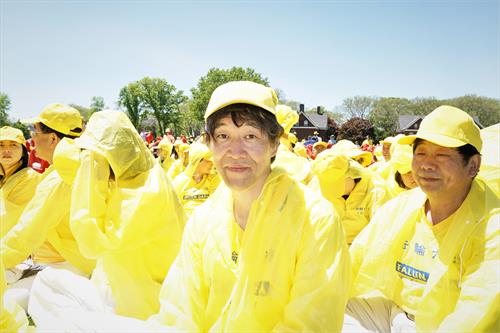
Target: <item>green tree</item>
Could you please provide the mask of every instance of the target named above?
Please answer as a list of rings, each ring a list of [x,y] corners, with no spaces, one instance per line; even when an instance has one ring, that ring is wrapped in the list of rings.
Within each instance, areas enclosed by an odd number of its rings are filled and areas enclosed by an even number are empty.
[[[439,100],[434,97],[419,97],[412,99],[410,103],[405,110],[405,114],[425,116],[431,112],[436,108],[443,104],[443,101]]]
[[[192,97],[190,108],[194,113],[199,121],[202,121],[212,93],[217,87],[227,82],[243,80],[256,82],[269,87],[269,82],[267,78],[264,77],[253,69],[249,68],[244,69],[240,67],[233,67],[227,70],[215,68],[210,69],[206,75],[200,78],[196,87],[191,89]]]
[[[363,96],[356,96],[344,99],[342,105],[344,112],[349,119],[356,118],[368,119],[376,99],[375,97]]]
[[[176,87],[170,84],[165,79],[146,77],[137,82],[141,88],[141,98],[145,108],[154,115],[158,123],[160,133],[164,134],[166,127],[173,127],[176,132],[180,115],[179,106],[187,100],[187,97],[183,95],[183,91],[181,90],[177,91]]]
[[[411,103],[408,99],[392,97],[384,97],[375,101],[369,118],[374,127],[375,140],[380,141],[386,137],[394,135],[397,130],[397,125],[400,115],[407,114],[408,107]]]
[[[101,111],[105,108],[105,103],[103,97],[97,96],[93,96],[91,99],[90,109],[92,110],[92,113],[96,112]]]
[[[475,116],[479,119],[480,123],[486,127],[500,122],[500,100],[491,98],[473,95],[466,95],[463,96],[443,101],[443,104],[454,106],[459,108],[466,112],[472,116]]]
[[[7,94],[0,92],[0,126],[4,126],[9,124],[8,115],[8,113],[10,109],[11,103],[10,99]]]
[[[141,87],[138,82],[133,82],[128,84],[120,90],[119,94],[118,105],[123,108],[125,112],[136,129],[140,132],[140,126],[142,121],[146,115],[142,105],[142,91]]]
[[[79,111],[80,115],[81,115],[85,122],[88,121],[93,112],[92,109],[76,104],[68,104],[72,107]]]

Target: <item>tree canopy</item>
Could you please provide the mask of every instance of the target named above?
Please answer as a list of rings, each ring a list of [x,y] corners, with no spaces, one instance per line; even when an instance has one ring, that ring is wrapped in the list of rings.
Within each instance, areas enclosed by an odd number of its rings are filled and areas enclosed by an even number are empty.
[[[233,67],[227,70],[223,69],[215,68],[210,69],[206,75],[200,78],[196,87],[191,89],[192,98],[189,104],[191,110],[198,121],[203,121],[203,117],[212,93],[218,86],[231,81],[238,81],[242,80],[251,81],[262,84],[269,87],[269,82],[267,78],[264,77],[253,69],[249,68],[244,69],[240,67]]]

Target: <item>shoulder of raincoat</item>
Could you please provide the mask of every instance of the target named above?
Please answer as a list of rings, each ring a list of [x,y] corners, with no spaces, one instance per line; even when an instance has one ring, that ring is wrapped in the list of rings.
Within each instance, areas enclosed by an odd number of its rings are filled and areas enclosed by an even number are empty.
[[[275,159],[272,165],[272,169],[278,167],[288,172],[291,177],[302,183],[307,184],[312,177],[310,162],[305,158],[297,155],[289,150],[284,146],[280,145],[277,152]]]
[[[346,245],[337,215],[333,211],[331,204],[290,177],[281,168],[276,168],[270,174],[258,199],[253,203],[237,259],[233,250],[235,224],[232,209],[232,193],[223,183],[204,204],[197,209],[186,227],[180,252],[162,287],[160,313],[151,319],[180,330],[211,331],[215,332],[254,331],[303,331],[326,332],[341,331],[350,271]]]
[[[123,113],[114,111],[102,111],[92,115],[85,132],[80,138],[75,140],[75,145],[83,149],[79,156],[81,161],[74,180],[71,196],[71,211],[70,224],[82,254],[97,261],[97,266],[92,277],[95,283],[109,287],[115,302],[117,314],[143,319],[158,311],[160,287],[179,249],[184,222],[184,214],[171,184],[160,165],[155,162],[152,155],[133,126]]]
[[[81,254],[69,226],[69,211],[71,191],[71,187],[64,182],[52,165],[42,176],[43,180],[39,184],[32,199],[25,208],[18,222],[0,241],[0,251],[4,265],[9,268],[14,266],[23,261],[47,240],[57,251],[60,256],[84,272],[89,274],[95,265],[94,261],[84,258]]]
[[[479,179],[475,179],[467,197],[457,212],[439,249],[441,266],[438,270],[431,272],[415,318],[418,331],[491,331],[498,325],[499,311],[498,306],[500,285],[498,273],[500,211],[498,207],[498,196]],[[402,288],[402,283],[394,268],[403,251],[401,243],[414,233],[418,213],[426,201],[426,195],[417,188],[405,192],[390,201],[379,210],[370,223],[355,240],[350,249],[353,266],[353,281],[352,296],[366,295],[377,291],[397,302]]]
[[[8,178],[0,190],[0,237],[2,237],[16,224],[24,209],[29,202],[33,197],[37,186],[42,178],[41,175],[30,168],[23,168]]]

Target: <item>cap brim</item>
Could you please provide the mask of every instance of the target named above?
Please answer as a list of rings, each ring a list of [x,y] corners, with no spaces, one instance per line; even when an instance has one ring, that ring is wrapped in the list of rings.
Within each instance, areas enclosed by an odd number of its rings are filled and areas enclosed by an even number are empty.
[[[243,99],[233,99],[235,100],[230,100],[223,103],[215,108],[209,112],[206,112],[204,116],[205,120],[210,116],[225,107],[230,105],[237,104],[247,104],[259,107],[273,114],[274,115],[276,114],[275,110],[263,104],[256,103],[252,101]]]

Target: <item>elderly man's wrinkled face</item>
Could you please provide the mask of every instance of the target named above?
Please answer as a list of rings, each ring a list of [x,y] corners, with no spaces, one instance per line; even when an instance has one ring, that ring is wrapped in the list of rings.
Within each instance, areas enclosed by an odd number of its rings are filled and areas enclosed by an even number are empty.
[[[271,158],[276,155],[277,145],[271,141],[266,132],[254,126],[244,123],[239,127],[234,124],[230,114],[219,121],[209,145],[213,155],[214,164],[225,183],[230,189],[240,191],[248,190],[255,186],[262,186],[271,171]]]
[[[416,182],[425,193],[429,195],[439,195],[444,196],[459,195],[469,188],[472,178],[478,173],[480,162],[480,155],[473,156],[466,164],[461,154],[460,154],[456,148],[449,148],[437,145],[427,141],[422,141],[416,148],[414,152],[412,164],[412,170],[413,176]]]

